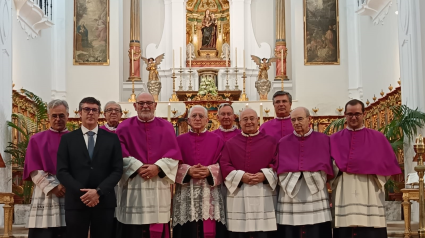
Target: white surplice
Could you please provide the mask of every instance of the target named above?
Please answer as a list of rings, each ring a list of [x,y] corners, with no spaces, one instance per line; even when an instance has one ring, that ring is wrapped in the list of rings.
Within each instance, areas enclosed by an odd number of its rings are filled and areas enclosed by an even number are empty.
[[[259,183],[255,185],[242,184],[242,185],[239,189],[238,186],[241,181],[242,177],[245,172],[241,170],[233,170],[225,179],[225,184],[227,188],[227,194],[226,198],[227,204],[227,209],[226,213],[227,217],[228,230],[234,232],[246,232],[269,231],[273,231],[277,229],[276,217],[275,212],[277,195],[276,188],[278,180],[275,172],[269,168],[260,169],[264,174],[268,182],[268,184]]]
[[[170,185],[174,183],[178,167],[179,160],[167,158],[163,158],[154,163],[162,169],[166,176],[163,179],[158,176],[145,180],[138,175],[132,178],[129,178],[144,164],[133,157],[127,157],[123,159],[123,164],[124,168],[122,177],[118,184],[116,216],[119,222],[126,224],[131,224],[135,225],[161,223],[167,223],[170,221],[171,195]]]
[[[52,175],[42,170],[37,170],[32,172],[31,172],[30,176],[35,185],[33,193],[32,198],[29,217],[27,225],[28,228],[40,228],[59,227],[66,226],[65,219],[65,205],[64,207],[65,198],[59,198],[52,193],[52,188],[53,189],[61,183],[58,180],[55,175]]]

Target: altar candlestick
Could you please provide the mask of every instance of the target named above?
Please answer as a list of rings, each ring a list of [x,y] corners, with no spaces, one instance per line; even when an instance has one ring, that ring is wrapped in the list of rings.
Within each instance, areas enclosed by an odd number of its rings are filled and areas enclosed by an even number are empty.
[[[228,53],[229,53],[226,49],[226,67],[228,67],[228,62],[229,57]]]
[[[175,63],[175,53],[173,48],[173,68],[172,69],[174,73]]]
[[[132,48],[131,53],[132,68],[132,77],[134,74],[134,51]]]
[[[260,125],[263,124],[263,112],[262,114],[263,110],[263,105],[264,104],[260,103],[260,113],[259,111],[260,117]]]
[[[168,103],[167,118],[168,121],[171,122],[171,107],[170,103]]]
[[[182,68],[182,47],[180,47],[180,53],[179,58],[180,64],[180,68]]]
[[[282,78],[284,75],[284,71],[283,73],[284,68],[283,61],[284,60],[283,53],[283,49],[281,49],[281,70]]]

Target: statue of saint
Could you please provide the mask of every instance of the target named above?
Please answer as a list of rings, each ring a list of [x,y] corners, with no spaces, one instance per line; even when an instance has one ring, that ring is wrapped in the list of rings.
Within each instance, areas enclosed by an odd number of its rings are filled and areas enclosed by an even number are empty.
[[[164,54],[161,54],[154,59],[154,58],[150,58],[148,59],[144,57],[141,57],[146,64],[147,64],[146,70],[149,71],[149,74],[147,86],[149,93],[151,93],[156,101],[158,101],[158,96],[161,90],[162,86],[160,81],[159,78],[157,67],[162,61],[164,57]]]
[[[205,15],[202,22],[202,29],[201,27],[202,35],[202,45],[201,49],[216,49],[217,35],[217,20],[213,14],[209,12],[211,11],[207,9],[205,12]]]
[[[268,79],[268,72],[267,72],[270,68],[272,62],[276,62],[277,58],[271,58],[267,59],[265,58],[261,59],[257,56],[251,55],[252,60],[259,66],[259,70],[257,82],[256,80],[255,85],[260,96],[260,100],[267,100],[267,96],[270,91],[271,86],[271,82]]]

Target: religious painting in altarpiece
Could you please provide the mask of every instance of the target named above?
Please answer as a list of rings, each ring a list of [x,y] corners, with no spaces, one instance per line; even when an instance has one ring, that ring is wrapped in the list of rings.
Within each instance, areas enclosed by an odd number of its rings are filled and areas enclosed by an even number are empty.
[[[187,63],[187,66],[196,67],[226,67],[226,55],[222,49],[227,47],[230,41],[230,25],[229,4],[229,0],[187,0],[186,7],[187,12],[186,17],[186,43],[187,45],[191,44],[191,47],[185,47],[189,50],[186,52],[187,58],[191,54],[191,64]],[[195,52],[189,52],[192,48],[192,44]]]
[[[304,61],[305,65],[340,65],[339,35],[338,0],[304,0]]]
[[[88,1],[84,0],[74,0],[74,28],[73,61],[74,65],[109,65],[109,0],[92,0]]]

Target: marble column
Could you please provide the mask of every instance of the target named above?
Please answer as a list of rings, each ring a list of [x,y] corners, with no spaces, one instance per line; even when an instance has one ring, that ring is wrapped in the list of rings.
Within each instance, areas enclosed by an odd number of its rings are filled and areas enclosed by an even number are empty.
[[[141,81],[140,72],[140,58],[141,54],[140,43],[140,0],[131,0],[130,21],[130,41],[128,53],[129,58],[130,62],[130,72],[129,76],[128,81]]]
[[[276,38],[275,55],[278,59],[276,63],[276,75],[275,80],[287,79],[288,78],[286,72],[286,60],[287,50],[286,46],[285,23],[285,0],[276,0]]]

